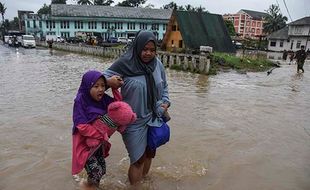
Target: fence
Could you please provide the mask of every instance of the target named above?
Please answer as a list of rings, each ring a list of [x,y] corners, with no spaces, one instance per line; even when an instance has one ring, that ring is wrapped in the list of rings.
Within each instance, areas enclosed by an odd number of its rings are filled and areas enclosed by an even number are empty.
[[[165,67],[168,67],[172,69],[175,69],[200,73],[205,74],[209,73],[210,65],[210,59],[203,55],[182,54],[160,51],[157,52],[157,57],[161,60]],[[53,48],[66,51],[82,53],[90,55],[107,57],[115,59],[124,53],[125,50],[120,48],[108,47],[93,46],[87,45],[81,45],[65,43],[53,43]],[[37,45],[47,47],[46,42],[37,42]]]

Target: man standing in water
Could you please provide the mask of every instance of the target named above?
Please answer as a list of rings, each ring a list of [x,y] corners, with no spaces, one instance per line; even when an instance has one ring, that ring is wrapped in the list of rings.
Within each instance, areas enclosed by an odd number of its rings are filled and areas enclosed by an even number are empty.
[[[299,73],[299,70],[302,70],[302,73],[304,73],[303,65],[304,65],[305,60],[307,56],[307,55],[304,49],[304,46],[301,46],[301,50],[298,50],[296,53],[295,57],[297,60],[297,73]]]

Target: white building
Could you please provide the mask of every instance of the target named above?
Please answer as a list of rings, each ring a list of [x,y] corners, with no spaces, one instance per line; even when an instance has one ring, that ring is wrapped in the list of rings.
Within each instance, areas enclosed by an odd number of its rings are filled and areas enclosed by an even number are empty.
[[[310,17],[305,17],[288,24],[288,26],[273,33],[268,36],[268,50],[273,51],[281,51],[286,50],[295,51],[300,50],[301,45],[305,46],[305,50],[307,51],[310,47]]]

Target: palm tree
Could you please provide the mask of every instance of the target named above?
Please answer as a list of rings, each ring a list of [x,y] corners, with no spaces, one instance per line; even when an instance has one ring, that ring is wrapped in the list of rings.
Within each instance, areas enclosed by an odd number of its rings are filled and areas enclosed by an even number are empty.
[[[94,0],[94,5],[100,5],[109,6],[113,3],[115,2],[112,0]]]
[[[0,11],[2,18],[2,23],[4,23],[4,19],[5,21],[4,16],[7,8],[6,8],[4,3],[3,5],[0,1]]]
[[[77,3],[77,4],[82,5],[93,5],[93,3],[89,0],[78,0]]]
[[[193,7],[189,4],[185,6],[186,11],[193,11],[194,9],[194,7]]]
[[[66,4],[66,1],[68,0],[52,0],[51,3],[52,4]]]
[[[286,26],[287,17],[282,15],[278,6],[273,4],[272,4],[266,12],[267,12],[267,16],[264,18],[263,31],[268,34],[269,34],[278,30]]]
[[[202,12],[206,9],[200,5],[200,6],[195,8],[195,11],[198,12]]]

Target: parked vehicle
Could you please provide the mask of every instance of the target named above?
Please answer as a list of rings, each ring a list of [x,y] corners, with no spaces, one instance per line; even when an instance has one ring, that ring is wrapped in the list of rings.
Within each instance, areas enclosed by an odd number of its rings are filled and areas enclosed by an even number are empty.
[[[57,36],[55,35],[46,35],[45,40],[47,41],[51,41],[56,42]]]
[[[61,43],[65,42],[64,38],[60,37],[62,36],[57,36],[56,41],[57,42],[63,42]]]
[[[128,43],[128,39],[125,37],[118,37],[117,42],[124,44],[127,44]]]
[[[67,40],[68,43],[79,43],[84,42],[82,38],[76,37],[69,37]]]
[[[119,40],[115,37],[109,37],[107,40],[108,43],[117,43],[118,41]]]
[[[132,36],[128,38],[128,42],[133,42],[135,38],[135,36]]]
[[[46,41],[60,42],[64,42],[65,41],[61,36],[51,35],[46,35]]]
[[[34,36],[30,35],[22,35],[21,45],[24,47],[31,47],[35,48],[36,46],[36,44]]]
[[[13,37],[11,36],[4,36],[4,43],[5,43],[9,44],[9,39]]]

